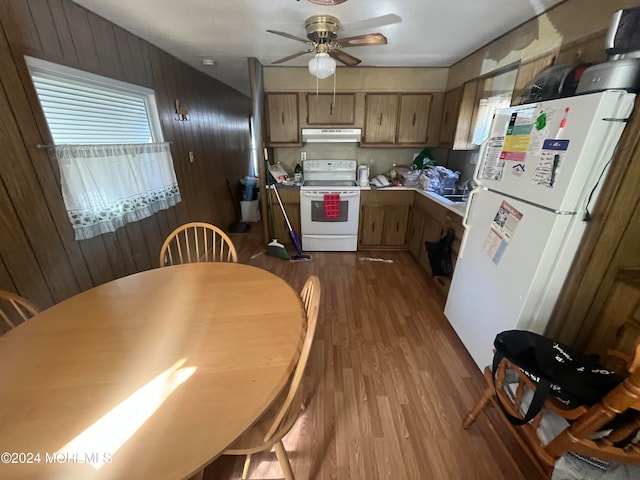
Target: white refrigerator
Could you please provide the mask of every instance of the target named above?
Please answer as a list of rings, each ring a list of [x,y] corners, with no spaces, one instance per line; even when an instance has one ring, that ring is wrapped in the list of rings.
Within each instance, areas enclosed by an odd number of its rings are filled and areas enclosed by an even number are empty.
[[[470,196],[463,222],[465,230],[445,309],[446,316],[480,369],[490,364],[494,339],[497,333],[511,329],[520,329],[543,333],[576,253],[625,124],[633,109],[635,95],[620,91],[606,91],[597,93],[496,110],[489,136],[480,149],[474,176],[479,186]]]

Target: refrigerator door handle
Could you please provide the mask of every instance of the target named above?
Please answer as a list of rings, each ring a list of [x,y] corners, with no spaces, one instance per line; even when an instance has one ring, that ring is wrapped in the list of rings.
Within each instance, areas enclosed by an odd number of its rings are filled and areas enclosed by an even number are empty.
[[[478,191],[482,189],[483,188],[474,188],[469,194],[464,216],[463,215],[462,224],[465,229],[466,229],[470,228],[469,224],[468,219],[471,213],[473,202],[473,200]]]
[[[469,224],[468,220],[472,212],[473,203],[475,196],[481,188],[474,188],[469,194],[465,212],[464,216],[462,220],[462,224],[465,230],[461,242],[459,250],[458,258],[462,258],[464,254],[465,249],[466,241],[468,237],[468,230],[471,228]]]
[[[475,183],[478,184],[482,183],[482,179],[480,177],[480,170],[484,165],[484,157],[485,151],[487,147],[487,140],[481,146],[478,152],[478,155],[476,160],[476,164],[474,170],[473,177],[472,177]]]

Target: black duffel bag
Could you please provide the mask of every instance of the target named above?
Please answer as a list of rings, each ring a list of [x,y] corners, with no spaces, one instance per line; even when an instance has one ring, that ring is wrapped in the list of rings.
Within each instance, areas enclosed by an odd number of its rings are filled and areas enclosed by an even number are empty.
[[[524,425],[536,416],[543,406],[548,395],[552,395],[568,409],[575,408],[581,405],[593,405],[623,380],[619,375],[606,369],[599,364],[598,357],[594,355],[587,355],[554,340],[529,331],[517,330],[510,330],[499,333],[494,340],[495,352],[492,369],[494,378],[497,368],[502,358],[506,358],[519,369],[536,384],[536,389],[527,412],[522,419],[513,416],[503,409],[508,419],[515,425]]]
[[[436,242],[425,242],[425,247],[427,252],[432,274],[435,276],[451,276],[453,272],[452,257],[452,244],[455,238],[455,234],[454,230],[450,229]]]

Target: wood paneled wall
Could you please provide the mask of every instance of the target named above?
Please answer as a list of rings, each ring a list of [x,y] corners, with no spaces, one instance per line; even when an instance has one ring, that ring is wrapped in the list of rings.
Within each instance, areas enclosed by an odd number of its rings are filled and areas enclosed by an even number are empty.
[[[0,5],[0,203],[0,288],[17,292],[44,308],[94,286],[125,275],[156,267],[161,243],[170,231],[182,223],[198,220],[225,226],[235,218],[226,187],[227,177],[233,184],[248,173],[250,159],[248,122],[251,106],[249,97],[179,61],[165,52],[68,0],[1,0]],[[154,89],[165,141],[169,141],[182,197],[181,203],[141,221],[129,224],[115,232],[76,242],[61,197],[57,164],[50,151],[37,148],[36,144],[48,144],[52,141],[24,60],[25,54]],[[189,109],[190,122],[178,122],[173,119],[175,98]],[[189,151],[194,152],[195,162],[189,163]]]

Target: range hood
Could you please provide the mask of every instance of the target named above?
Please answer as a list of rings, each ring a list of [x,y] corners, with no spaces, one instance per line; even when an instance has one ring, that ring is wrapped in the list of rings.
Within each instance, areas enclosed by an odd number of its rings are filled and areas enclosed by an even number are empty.
[[[305,143],[331,143],[344,142],[359,143],[361,140],[361,129],[320,129],[302,128],[302,141]]]

